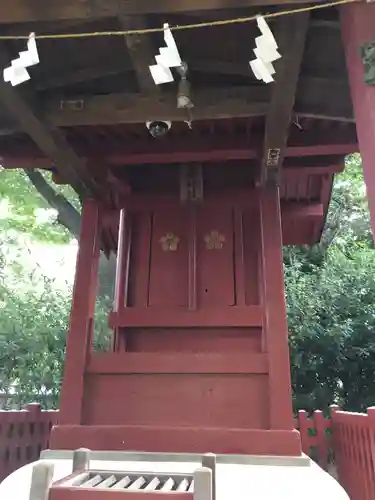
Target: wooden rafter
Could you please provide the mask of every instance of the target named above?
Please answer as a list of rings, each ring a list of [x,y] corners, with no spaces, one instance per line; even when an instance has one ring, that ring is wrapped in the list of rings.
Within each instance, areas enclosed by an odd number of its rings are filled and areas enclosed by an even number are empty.
[[[106,95],[95,95],[87,97],[78,96],[70,96],[66,100],[52,97],[41,100],[43,112],[52,125],[66,127],[86,125],[114,125],[126,123],[143,123],[149,120],[161,120],[182,121],[186,119],[182,111],[176,108],[175,95],[167,96],[162,99],[147,97],[134,94],[110,94]],[[234,89],[214,89],[194,92],[194,120],[213,120],[231,118],[241,118],[266,115],[269,109],[268,96],[268,88],[238,87]],[[331,93],[324,93],[325,85],[316,84],[316,91],[321,98],[320,107],[322,111],[316,109],[307,102],[301,102],[293,109],[298,117],[354,123],[352,110],[330,101]],[[0,112],[0,135],[8,135],[20,130],[15,127],[14,120]]]
[[[119,123],[143,123],[149,120],[185,121],[186,117],[184,111],[176,108],[176,95],[172,92],[159,97],[136,94],[122,94],[100,95],[92,97],[83,98],[81,111],[72,111],[68,100],[64,103],[53,98],[44,101],[46,115],[51,118],[52,122],[60,126],[69,126],[74,124],[87,125],[95,124],[104,125]],[[268,92],[264,92],[263,88],[259,87],[251,90],[247,87],[240,89],[235,87],[227,89],[215,89],[203,90],[194,94],[194,120],[215,119],[222,119],[243,116],[263,116],[267,110]]]
[[[105,159],[105,165],[122,167],[126,165],[133,165],[176,164],[193,162],[197,163],[218,163],[234,161],[254,161],[256,158],[256,150],[252,149],[211,149],[195,151],[192,146],[192,150],[178,151],[174,151],[163,153],[159,152],[129,153],[124,152],[112,153],[103,153],[91,151],[86,151],[88,159],[94,159],[99,156]],[[2,164],[7,168],[42,168],[48,170],[51,168],[51,160],[42,157],[38,158],[30,153],[4,154],[1,157]],[[331,155],[334,159],[338,156],[342,157],[348,154],[359,151],[355,145],[348,144],[341,146],[339,155]],[[300,168],[301,172],[305,172],[309,168],[319,170],[319,165],[310,167],[302,165],[307,161],[304,156],[300,167],[289,167],[284,164],[283,175],[291,169]],[[295,158],[293,148],[290,148],[290,152],[287,152],[288,157]],[[314,150],[311,146],[310,149],[306,149],[307,153],[313,154]],[[338,145],[331,145],[334,152]],[[312,165],[317,162],[313,157],[311,161]],[[319,146],[316,151],[319,153]],[[333,167],[328,167],[332,170]]]
[[[275,80],[273,85],[271,101],[266,119],[265,135],[261,168],[261,183],[268,182],[278,182],[286,148],[297,88],[298,81],[308,28],[310,15],[306,12],[296,15],[283,17],[279,21],[276,35],[282,59],[277,64]]]
[[[164,100],[128,94],[110,94],[85,97],[78,96],[69,96],[67,100],[51,97],[42,100],[42,109],[49,122],[55,126],[112,125],[130,123],[143,123],[148,120],[160,120],[182,121],[186,119],[181,110],[176,109],[175,96],[166,96]],[[236,88],[233,93],[229,90],[216,89],[194,92],[194,120],[209,120],[258,116],[263,116],[267,114],[269,107],[267,100],[267,89],[252,89],[246,88]],[[335,103],[329,103],[330,94],[324,94],[324,85],[315,87],[319,90],[322,111],[316,110],[308,103],[300,102],[294,111],[300,117],[354,123],[352,111],[346,108],[344,109]],[[8,135],[21,130],[15,126],[14,121],[0,111],[0,135]]]
[[[124,72],[124,67],[122,70],[117,63],[113,64],[100,65],[93,67],[79,69],[69,72],[53,73],[45,76],[36,84],[35,89],[38,91],[48,90],[56,88],[62,88],[68,85],[74,85],[94,80],[105,77],[106,78],[119,75]]]
[[[138,144],[138,151],[129,149],[128,145],[116,150],[107,149],[106,151],[101,147],[97,149],[90,147],[79,149],[81,155],[91,160],[102,157],[107,165],[115,166],[157,164],[175,164],[195,162],[206,163],[218,163],[234,161],[256,161],[258,149],[255,144],[251,145],[244,138],[240,141],[233,140],[223,141],[213,140],[205,137],[203,141],[199,141],[195,138],[191,139],[187,138],[180,140],[174,138],[172,142],[167,142],[164,147],[158,147],[158,143],[153,142],[151,146],[141,148]],[[314,165],[317,157],[324,157],[344,156],[358,151],[358,145],[354,142],[337,144],[333,143],[309,146],[290,146],[286,149],[285,158],[294,160],[301,165],[301,171],[306,172],[306,167],[302,167],[304,162],[309,161]],[[46,169],[51,168],[51,160],[36,156],[34,152],[27,148],[20,147],[17,152],[2,151],[0,162],[8,168],[16,168],[21,166],[25,168],[38,168],[37,165],[42,165]],[[284,161],[283,176],[289,168]],[[315,169],[320,168],[316,165]]]
[[[20,91],[9,84],[0,79],[0,102],[10,115],[19,125],[20,129],[30,137],[45,155],[53,160],[57,169],[62,177],[67,180],[82,197],[96,192],[96,187],[91,178],[85,165],[85,161],[78,157],[65,140],[63,133],[51,125],[45,120],[37,109],[35,103],[31,104],[28,99],[23,96]],[[0,50],[0,60],[5,63],[7,59],[7,55],[4,51]]]
[[[146,96],[127,94],[119,94],[97,95],[82,98],[82,109],[78,111],[68,105],[70,100],[80,99],[80,96],[70,97],[63,106],[61,99],[53,97],[43,100],[44,110],[54,124],[62,126],[127,123],[141,123],[147,120],[158,119],[177,121],[185,118],[184,113],[176,108],[175,93],[163,95],[163,99],[151,98]],[[249,87],[245,86],[222,89],[207,89],[194,92],[194,120],[234,118],[265,115],[269,108],[269,94],[270,89],[265,86]],[[332,94],[327,92],[327,84],[322,81],[317,81],[314,87],[320,98],[320,109],[315,109],[309,104],[307,95],[302,97],[295,110],[300,116],[307,114],[312,118],[314,113],[318,113],[326,119],[334,119],[348,121],[353,119],[350,102],[343,107],[331,98]],[[330,91],[341,91],[341,86],[329,85]]]
[[[138,86],[141,93],[157,95],[159,92],[159,87],[156,86],[153,80],[148,66],[154,63],[154,50],[150,41],[149,35],[132,35],[125,37],[125,43],[132,62],[133,67],[136,74]],[[141,16],[119,16],[120,25],[122,30],[139,29],[143,29],[147,28],[147,23],[145,17]]]
[[[19,23],[24,22],[47,21],[55,22],[59,20],[76,19],[91,19],[109,17],[116,17],[120,15],[131,15],[153,13],[189,12],[220,9],[245,7],[277,5],[298,5],[306,3],[306,0],[185,0],[160,0],[156,2],[152,0],[128,0],[124,3],[117,0],[94,1],[82,0],[40,0],[36,1],[30,0],[1,0],[0,5],[0,17],[1,23]],[[322,3],[327,0],[314,0],[318,3]]]

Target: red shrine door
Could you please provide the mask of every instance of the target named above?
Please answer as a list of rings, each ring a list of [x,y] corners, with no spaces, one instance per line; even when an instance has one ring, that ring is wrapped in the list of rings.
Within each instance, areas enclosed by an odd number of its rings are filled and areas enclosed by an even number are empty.
[[[135,449],[152,451],[201,452],[207,451],[258,454],[298,455],[300,451],[299,435],[293,430],[281,252],[281,231],[278,192],[275,188],[270,190],[242,189],[216,194],[211,192],[200,201],[182,202],[175,196],[134,194],[130,197],[120,215],[119,242],[115,307],[109,319],[114,332],[113,353],[89,355],[85,369],[80,414],[73,423],[62,406],[63,425],[54,430],[53,447],[85,446],[96,449],[102,441],[107,449]],[[74,424],[83,426],[73,440],[67,426]]]
[[[123,411],[117,413],[119,423],[141,423],[147,425],[191,425],[198,426],[268,428],[268,407],[267,361],[262,351],[262,317],[259,298],[258,264],[259,218],[255,207],[250,204],[243,210],[219,199],[196,205],[181,206],[178,201],[160,202],[156,199],[147,206],[140,202],[140,208],[128,205],[124,223],[126,264],[122,274],[124,281],[125,297],[112,317],[112,322],[118,329],[115,345],[116,352],[155,354],[155,360],[166,360],[158,354],[169,354],[169,360],[183,373],[143,376],[136,381],[136,391],[132,379],[125,386],[123,380],[118,379],[119,389],[130,404],[125,403]],[[255,375],[250,385],[248,380],[251,372]],[[89,414],[97,412],[90,406]],[[253,231],[246,231],[244,227],[252,227]]]

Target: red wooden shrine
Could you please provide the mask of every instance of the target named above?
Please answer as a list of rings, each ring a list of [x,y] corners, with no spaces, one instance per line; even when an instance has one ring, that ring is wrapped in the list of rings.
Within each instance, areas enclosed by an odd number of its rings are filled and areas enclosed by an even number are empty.
[[[300,438],[294,427],[291,404],[286,315],[283,285],[282,248],[282,221],[288,225],[288,205],[281,216],[278,187],[255,188],[250,174],[246,177],[242,167],[237,173],[218,166],[214,169],[193,169],[193,181],[189,185],[189,168],[156,169],[152,184],[140,173],[137,192],[124,199],[122,209],[108,214],[93,200],[87,201],[84,210],[71,322],[67,346],[66,371],[62,390],[60,423],[52,432],[52,447],[74,449],[84,445],[92,449],[200,452],[294,455],[300,454]],[[112,352],[94,354],[91,349],[91,326],[94,298],[87,290],[95,290],[99,245],[100,228],[104,218],[119,222],[115,305],[109,321],[114,333]],[[189,193],[198,191],[199,196],[189,198]]]

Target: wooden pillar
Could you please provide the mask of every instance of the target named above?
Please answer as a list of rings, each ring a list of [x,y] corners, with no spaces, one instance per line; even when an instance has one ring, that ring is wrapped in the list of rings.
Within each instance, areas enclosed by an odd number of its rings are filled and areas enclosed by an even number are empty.
[[[116,261],[116,277],[115,284],[114,305],[113,309],[114,313],[117,313],[123,309],[127,303],[127,295],[129,271],[129,257],[130,233],[127,221],[128,217],[125,209],[121,209],[119,216],[119,220],[118,243]],[[114,352],[125,351],[126,349],[126,340],[123,333],[122,337],[118,327],[113,330],[113,338],[112,347]]]
[[[364,68],[360,50],[363,43],[375,42],[375,4],[362,2],[344,5],[340,9],[342,38],[345,52],[347,69],[356,123],[359,147],[362,158],[373,235],[375,235],[375,86],[364,83]]]
[[[264,349],[268,352],[269,364],[270,430],[292,430],[294,426],[292,407],[291,385],[287,323],[284,284],[282,248],[282,237],[279,192],[278,187],[267,187],[260,190],[261,245],[262,265],[262,301],[264,313]]]
[[[66,351],[65,370],[61,393],[60,406],[59,424],[79,425],[81,421],[81,414],[84,386],[84,377],[86,361],[91,348],[91,339],[92,327],[95,304],[100,247],[99,211],[97,202],[93,200],[87,200],[83,207],[81,228],[77,261],[70,322],[67,338]]]

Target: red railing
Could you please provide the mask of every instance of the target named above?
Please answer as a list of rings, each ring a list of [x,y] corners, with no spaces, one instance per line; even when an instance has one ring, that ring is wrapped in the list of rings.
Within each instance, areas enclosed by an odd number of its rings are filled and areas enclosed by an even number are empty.
[[[39,404],[29,404],[24,411],[0,411],[0,481],[9,474],[21,466],[38,459],[41,451],[47,447],[51,427],[57,422],[58,411],[42,411]],[[331,440],[330,436],[331,422],[330,418],[324,418],[323,413],[317,410],[310,418],[305,411],[300,411],[295,422],[296,428],[300,430],[303,450],[306,454],[311,456],[321,467],[326,469],[331,455]]]
[[[298,412],[298,416],[295,421],[296,429],[300,431],[303,452],[319,464],[322,468],[331,472],[334,467],[334,460],[332,446],[332,423],[330,418],[325,417],[322,411],[318,410],[314,412],[310,417],[306,411],[302,410]]]
[[[40,454],[41,450],[47,448],[50,431],[53,425],[57,422],[58,411],[42,411],[40,405],[36,404],[28,404],[24,410],[20,411],[0,411],[0,482],[8,475],[15,470],[24,465],[38,459]]]
[[[368,408],[367,414],[346,412],[334,408],[331,413],[333,436],[333,445],[335,452],[338,472],[341,483],[344,487],[352,500],[373,500],[375,497],[375,408]]]
[[[310,456],[322,467],[338,478],[347,491],[352,500],[373,500],[375,489],[375,408],[369,408],[367,414],[344,412],[333,406],[330,417],[325,417],[321,411],[315,411],[311,416],[304,411],[300,411],[295,421],[296,428],[300,431],[302,442],[303,451]],[[41,451],[47,447],[51,427],[57,422],[58,411],[41,411],[40,406],[33,404],[27,406],[24,411],[0,411],[0,481],[9,474],[23,465],[38,459]]]
[[[349,495],[352,500],[373,500],[375,496],[375,408],[369,408],[366,414],[341,411],[337,407],[332,406],[330,418],[325,418],[322,412],[316,411],[310,418],[305,411],[300,411],[296,420],[296,427],[300,429],[303,451],[311,456],[323,468],[327,470],[338,479]]]

